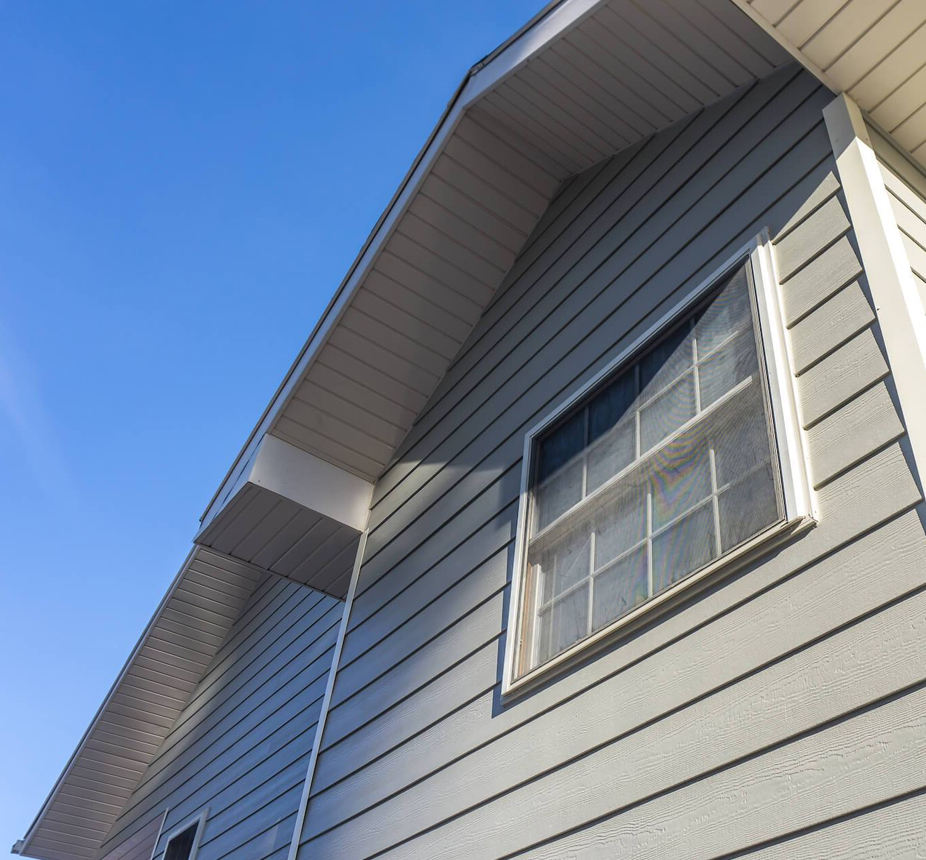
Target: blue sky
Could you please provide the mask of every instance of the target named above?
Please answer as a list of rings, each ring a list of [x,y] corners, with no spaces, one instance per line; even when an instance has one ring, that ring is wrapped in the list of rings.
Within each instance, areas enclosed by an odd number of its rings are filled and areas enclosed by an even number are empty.
[[[0,595],[5,612],[0,634],[5,705],[0,715],[0,854],[24,833],[187,552],[197,518],[466,70],[540,8],[542,0],[494,0],[325,3],[0,2],[0,475]]]

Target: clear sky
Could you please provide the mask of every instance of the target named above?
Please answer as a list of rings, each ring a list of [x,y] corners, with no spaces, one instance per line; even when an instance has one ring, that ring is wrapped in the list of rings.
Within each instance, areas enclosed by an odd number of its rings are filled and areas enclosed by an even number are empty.
[[[65,2],[0,0],[0,589],[0,667],[5,703],[0,712],[0,856],[23,835],[180,565],[204,507],[466,70],[541,8],[543,0],[288,2]]]

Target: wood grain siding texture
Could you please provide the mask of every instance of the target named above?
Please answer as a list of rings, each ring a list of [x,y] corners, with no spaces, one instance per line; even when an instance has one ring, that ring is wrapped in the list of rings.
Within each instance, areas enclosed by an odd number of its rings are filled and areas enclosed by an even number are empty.
[[[215,860],[225,856],[270,857],[289,842],[342,609],[342,602],[292,582],[268,575],[254,593],[132,795],[103,846],[101,857],[116,856],[120,846],[136,840],[168,811],[162,834],[167,834],[206,806],[210,808],[199,850],[198,860]],[[161,857],[165,848],[163,835],[153,856]]]
[[[808,74],[789,67],[570,180],[551,204],[376,491],[371,529],[304,825],[299,858],[563,856],[611,856],[632,845],[640,856],[699,856],[789,840],[796,852],[828,842],[835,826],[858,830],[854,815],[887,829],[896,816],[873,808],[923,784],[922,673],[924,529],[920,491],[908,467],[887,367],[821,113],[832,97]],[[765,226],[773,234],[784,312],[795,353],[801,403],[821,524],[526,696],[502,704],[499,692],[524,432]]]
[[[912,163],[876,128],[869,126],[871,140],[880,165],[885,185],[924,308],[926,308],[926,173],[916,165]]]

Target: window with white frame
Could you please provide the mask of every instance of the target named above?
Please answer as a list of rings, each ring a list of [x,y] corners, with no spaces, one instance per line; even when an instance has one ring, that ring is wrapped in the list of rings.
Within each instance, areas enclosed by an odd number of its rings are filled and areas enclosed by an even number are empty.
[[[516,596],[512,603],[516,635],[506,677],[509,685],[609,630],[682,584],[784,524],[809,515],[809,495],[799,453],[791,451],[782,463],[782,450],[800,438],[782,395],[791,391],[786,359],[776,352],[770,328],[777,318],[762,287],[758,250],[701,287],[700,298],[527,436]]]
[[[164,860],[194,860],[197,852],[208,810],[203,810],[194,818],[189,820],[173,831],[167,839],[164,856]]]

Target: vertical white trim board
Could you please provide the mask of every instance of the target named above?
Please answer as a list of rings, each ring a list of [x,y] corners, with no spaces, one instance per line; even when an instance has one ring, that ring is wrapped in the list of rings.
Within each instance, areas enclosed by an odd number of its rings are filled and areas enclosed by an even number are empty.
[[[827,106],[823,112],[839,175],[875,308],[917,471],[921,483],[926,473],[926,313],[916,285],[864,118],[855,102],[843,93]]]
[[[295,860],[298,851],[321,744],[331,700],[350,614],[365,550],[368,533],[366,527],[360,536],[351,577],[332,658],[325,692],[316,727],[314,740],[296,819],[287,860]]]

